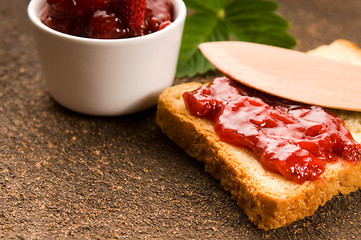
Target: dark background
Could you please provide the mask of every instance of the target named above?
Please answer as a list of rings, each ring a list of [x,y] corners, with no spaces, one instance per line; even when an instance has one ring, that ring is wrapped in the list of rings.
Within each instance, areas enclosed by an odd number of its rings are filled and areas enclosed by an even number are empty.
[[[336,196],[312,216],[283,228],[266,232],[255,227],[243,212],[222,188],[219,183],[203,170],[204,166],[188,156],[161,133],[155,123],[155,107],[135,115],[107,118],[85,116],[64,109],[51,99],[44,86],[39,63],[34,46],[31,28],[26,12],[28,0],[0,0],[0,239],[64,239],[69,238],[88,239],[146,239],[186,239],[359,239],[361,223],[361,190],[345,196]],[[340,38],[344,38],[361,44],[361,0],[279,0],[281,7],[278,12],[292,23],[291,33],[298,39],[297,49],[305,51]]]

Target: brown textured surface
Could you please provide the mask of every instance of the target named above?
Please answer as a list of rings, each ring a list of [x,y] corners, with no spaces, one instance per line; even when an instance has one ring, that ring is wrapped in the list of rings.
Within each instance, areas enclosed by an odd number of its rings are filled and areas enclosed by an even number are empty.
[[[125,239],[163,238],[199,238],[232,239],[237,238],[260,239],[357,239],[361,233],[361,190],[346,196],[337,196],[313,215],[288,227],[266,232],[255,227],[222,187],[203,170],[203,165],[190,158],[163,135],[155,124],[155,108],[130,116],[111,118],[99,118],[80,115],[69,111],[56,104],[49,96],[42,81],[42,77],[31,34],[31,28],[26,16],[27,0],[2,0],[0,4],[0,212],[0,239],[62,239],[83,238],[98,239],[116,238]],[[338,38],[344,38],[361,44],[361,2],[357,0],[340,1],[328,0],[307,1],[301,0],[278,0],[281,4],[280,12],[293,23],[291,31],[299,41],[298,50],[308,50],[322,44],[327,44]]]

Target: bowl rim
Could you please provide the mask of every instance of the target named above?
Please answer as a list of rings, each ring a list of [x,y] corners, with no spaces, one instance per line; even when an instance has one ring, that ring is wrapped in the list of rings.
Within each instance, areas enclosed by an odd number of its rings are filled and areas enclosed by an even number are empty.
[[[46,2],[46,0],[31,0],[28,5],[27,12],[29,18],[34,25],[39,29],[52,35],[65,39],[72,41],[77,41],[87,43],[97,43],[101,44],[105,43],[109,44],[114,43],[120,44],[118,43],[133,43],[145,41],[159,37],[169,32],[173,29],[179,27],[179,25],[183,25],[187,14],[186,6],[183,0],[171,0],[174,5],[175,13],[175,20],[171,24],[164,28],[156,32],[142,36],[129,38],[117,39],[101,39],[81,37],[68,34],[60,32],[49,27],[44,24],[40,20],[39,14]]]

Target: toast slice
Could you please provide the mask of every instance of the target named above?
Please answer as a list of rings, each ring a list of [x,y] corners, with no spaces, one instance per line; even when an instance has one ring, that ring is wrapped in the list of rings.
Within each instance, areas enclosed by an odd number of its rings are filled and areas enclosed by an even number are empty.
[[[348,193],[358,190],[361,186],[361,163],[356,165],[345,161],[340,161],[327,164],[326,169],[319,180],[300,184],[290,181],[279,175],[268,171],[263,168],[253,154],[247,150],[222,142],[214,131],[212,123],[204,119],[192,116],[185,107],[182,97],[183,92],[194,90],[201,86],[201,83],[193,82],[179,85],[167,89],[159,96],[156,119],[158,125],[167,136],[182,148],[191,156],[204,163],[206,171],[210,173],[214,178],[219,179],[225,190],[230,191],[233,198],[255,224],[262,229],[275,229],[311,215],[316,211],[318,207],[323,205],[335,195]],[[321,47],[310,52],[312,54],[354,63],[361,64],[361,50],[355,45],[345,40],[338,40],[330,45]],[[335,110],[334,112],[344,120],[348,128],[357,142],[361,142],[361,113]]]

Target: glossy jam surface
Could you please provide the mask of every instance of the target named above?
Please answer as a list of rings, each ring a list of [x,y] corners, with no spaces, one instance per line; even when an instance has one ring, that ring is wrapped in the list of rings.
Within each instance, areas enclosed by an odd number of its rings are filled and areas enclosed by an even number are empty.
[[[354,140],[350,132],[346,129],[342,120],[331,114],[321,107],[305,105],[274,97],[244,86],[225,77],[215,79],[209,86],[204,86],[192,92],[185,92],[183,96],[186,106],[192,115],[211,120],[217,133],[222,141],[251,150],[260,160],[261,165],[268,170],[282,175],[286,178],[300,184],[306,181],[313,181],[319,179],[325,168],[326,163],[337,161],[341,158],[352,163],[357,163],[361,157],[361,145]]]
[[[40,19],[44,24],[53,29],[71,35],[89,38],[104,39],[117,39],[128,38],[146,35],[161,30],[170,24],[173,20],[173,16],[174,6],[170,0],[141,0],[137,2],[139,0],[47,0],[47,4],[40,14]],[[145,5],[140,7],[141,2]]]

